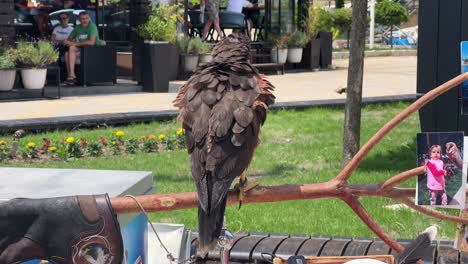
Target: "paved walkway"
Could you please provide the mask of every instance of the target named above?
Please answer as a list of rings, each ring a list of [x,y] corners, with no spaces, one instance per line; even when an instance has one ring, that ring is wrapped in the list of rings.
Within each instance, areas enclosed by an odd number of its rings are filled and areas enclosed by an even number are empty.
[[[1,121],[41,118],[47,118],[88,115],[146,112],[153,112],[174,110],[171,103],[175,97],[176,93],[136,93],[129,94],[71,97],[66,97],[59,100],[45,100],[18,102],[8,102],[0,103]],[[276,86],[275,94],[279,103],[289,103],[301,101],[344,99],[346,94],[337,94],[334,90],[346,84],[348,60],[334,60],[339,69],[332,71],[309,72],[301,73],[288,73],[284,75],[269,76],[270,81]],[[365,65],[363,96],[370,97],[412,95],[416,94],[416,57],[378,57],[366,58]]]

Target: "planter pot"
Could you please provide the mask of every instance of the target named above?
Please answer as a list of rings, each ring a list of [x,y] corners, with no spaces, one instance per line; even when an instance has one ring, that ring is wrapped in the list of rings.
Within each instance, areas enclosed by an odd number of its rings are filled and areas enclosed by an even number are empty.
[[[145,42],[143,46],[141,62],[141,77],[143,89],[146,92],[168,92],[169,88],[169,81],[176,78],[178,63],[178,55],[175,46],[168,42]]]
[[[289,63],[300,63],[302,60],[303,48],[289,48],[288,50],[288,54],[287,59]]]
[[[271,61],[274,63],[282,64],[286,63],[288,53],[288,49],[279,49],[273,48],[271,51]]]
[[[180,56],[178,47],[176,45],[172,44],[170,44],[170,54],[171,62],[167,65],[169,72],[169,80],[172,81],[177,80],[178,75],[179,61]]]
[[[16,74],[16,70],[0,70],[0,91],[7,91],[12,90],[14,85]]]
[[[329,68],[329,67],[332,63],[332,52],[333,46],[332,48],[333,43],[333,39],[332,32],[319,32],[318,37],[319,37],[321,42],[320,49],[320,67],[323,68]]]
[[[40,89],[44,88],[45,82],[46,81],[47,69],[22,69],[21,71],[21,75],[23,83],[24,88],[27,89]]]
[[[312,70],[320,68],[320,64],[321,48],[321,40],[319,39],[312,39],[310,43],[310,55],[309,59],[310,63],[310,69]]]
[[[184,54],[182,57],[183,59],[184,71],[187,72],[194,72],[196,69],[197,68],[199,59],[199,55]]]
[[[210,62],[213,60],[213,55],[211,54],[201,54],[199,58],[199,64],[209,63]]]

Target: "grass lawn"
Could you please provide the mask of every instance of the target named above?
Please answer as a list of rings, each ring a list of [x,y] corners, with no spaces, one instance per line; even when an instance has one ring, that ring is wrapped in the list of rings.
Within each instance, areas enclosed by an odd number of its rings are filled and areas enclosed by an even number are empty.
[[[262,185],[317,183],[326,181],[334,177],[340,170],[343,122],[344,116],[342,109],[315,108],[304,110],[284,110],[271,112],[262,131],[262,142],[257,151],[248,173],[250,180],[260,180]],[[262,204],[247,204],[240,211],[235,207],[229,207],[226,211],[229,228],[234,231],[284,232],[295,234],[317,234],[345,236],[375,237],[343,202],[333,199],[321,199]],[[186,192],[195,190],[189,171],[188,154],[183,150],[170,152],[149,154],[141,153],[134,155],[112,157],[88,158],[74,161],[62,162],[1,164],[1,166],[99,169],[126,170],[153,170],[156,193]],[[349,180],[353,183],[372,183],[382,181],[402,171],[415,167],[416,163],[416,135],[419,131],[419,123],[417,115],[413,115],[384,139],[363,162],[359,169]],[[395,211],[384,207],[397,202],[381,198],[363,198],[362,202],[372,216],[395,238],[412,238],[434,222],[441,226],[440,234],[443,239],[452,238],[455,233],[455,223],[442,223],[406,209]],[[362,143],[366,142],[383,124],[407,105],[403,103],[366,106],[363,111],[362,122]],[[121,128],[127,135],[136,137],[152,133],[173,133],[180,125],[174,122],[139,124]],[[57,138],[70,136],[92,138],[97,138],[101,135],[111,135],[117,128],[103,128],[94,130],[60,131],[30,136],[24,141],[33,140],[39,143],[42,137]],[[156,221],[171,223],[182,223],[193,229],[197,225],[196,209],[153,214],[152,218]],[[414,187],[416,180],[411,180],[405,185]],[[454,214],[459,212],[452,210]]]

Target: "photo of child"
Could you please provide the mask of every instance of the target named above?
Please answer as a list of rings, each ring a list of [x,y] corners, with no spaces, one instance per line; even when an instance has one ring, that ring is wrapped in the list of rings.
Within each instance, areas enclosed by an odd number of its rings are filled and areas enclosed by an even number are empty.
[[[463,172],[463,157],[462,159],[464,137],[463,132],[451,132],[447,133],[421,133],[417,135],[418,166],[425,166],[426,170],[425,174],[419,175],[417,183],[416,204],[421,205],[439,206],[450,208],[464,208],[465,201],[466,179],[466,172]]]
[[[429,150],[429,154],[430,160],[426,160],[425,165],[426,165],[427,187],[429,189],[430,197],[430,205],[436,205],[437,198],[441,197],[441,205],[447,205],[447,195],[445,191],[445,176],[449,176],[446,170],[444,170],[445,166],[441,158],[442,149],[440,145],[432,145]]]

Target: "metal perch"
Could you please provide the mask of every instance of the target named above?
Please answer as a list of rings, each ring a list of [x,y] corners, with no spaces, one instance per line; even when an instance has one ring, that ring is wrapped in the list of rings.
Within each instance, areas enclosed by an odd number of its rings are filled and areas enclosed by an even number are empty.
[[[401,252],[404,248],[387,234],[371,217],[359,201],[361,196],[377,196],[390,198],[398,200],[417,211],[432,217],[453,222],[468,224],[468,218],[462,218],[445,214],[429,208],[416,205],[409,197],[415,197],[415,188],[397,188],[398,185],[417,175],[424,173],[426,167],[419,167],[400,173],[381,183],[371,184],[350,184],[346,182],[372,148],[397,125],[406,118],[443,93],[459,85],[464,81],[468,80],[468,73],[464,73],[432,90],[414,102],[382,127],[359,151],[353,158],[334,179],[323,183],[296,185],[286,185],[266,187],[262,186],[249,191],[244,198],[243,203],[265,203],[292,200],[327,198],[333,197],[338,198],[345,202],[378,237],[397,252]],[[197,207],[197,195],[194,191],[190,193],[160,194],[142,196],[136,197],[148,212],[170,211]],[[138,212],[141,210],[130,197],[118,197],[111,200],[112,206],[117,214]],[[237,204],[238,192],[230,191],[228,205]]]

